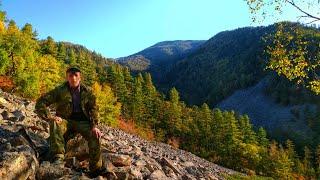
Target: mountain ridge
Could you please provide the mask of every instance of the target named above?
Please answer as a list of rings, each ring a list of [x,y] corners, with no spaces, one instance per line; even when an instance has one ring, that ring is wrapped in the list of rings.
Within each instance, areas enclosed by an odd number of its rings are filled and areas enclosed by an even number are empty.
[[[176,40],[172,41],[165,41],[159,42],[136,53],[126,57],[116,58],[117,62],[124,66],[128,66],[132,71],[137,72],[141,72],[143,71],[150,72],[153,78],[155,83],[158,84],[162,76],[166,71],[168,67],[189,55],[198,49],[205,41],[203,40]]]

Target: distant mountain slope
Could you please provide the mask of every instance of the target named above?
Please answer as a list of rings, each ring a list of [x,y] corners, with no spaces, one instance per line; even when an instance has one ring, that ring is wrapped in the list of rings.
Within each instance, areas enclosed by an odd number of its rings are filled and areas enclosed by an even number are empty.
[[[201,40],[177,40],[175,41],[166,41],[160,42],[139,52],[129,56],[120,58],[117,59],[120,64],[128,66],[131,70],[136,71],[149,71],[152,75],[156,82],[171,65],[184,58],[199,48],[205,41]]]

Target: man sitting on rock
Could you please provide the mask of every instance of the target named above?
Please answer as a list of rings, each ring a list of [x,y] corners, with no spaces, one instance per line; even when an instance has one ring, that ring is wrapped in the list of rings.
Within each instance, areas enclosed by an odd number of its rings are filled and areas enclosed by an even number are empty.
[[[68,140],[75,134],[79,133],[88,141],[89,151],[89,168],[92,175],[98,174],[106,169],[102,168],[101,149],[101,145],[99,140],[102,134],[98,128],[96,127],[98,122],[96,102],[96,98],[93,94],[90,88],[81,83],[80,84],[81,76],[81,70],[77,67],[69,67],[66,72],[66,81],[52,90],[40,97],[37,101],[35,107],[36,113],[41,117],[49,121],[50,125],[50,135],[49,139],[50,151],[55,164],[63,165],[64,163],[65,146]],[[56,109],[56,116],[51,115],[47,107],[51,105],[52,103]]]

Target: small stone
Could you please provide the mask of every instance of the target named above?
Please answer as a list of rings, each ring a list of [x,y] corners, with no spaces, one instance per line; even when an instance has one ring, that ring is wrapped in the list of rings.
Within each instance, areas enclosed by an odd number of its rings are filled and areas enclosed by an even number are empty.
[[[45,163],[42,163],[39,168],[36,175],[37,179],[58,179],[66,175],[71,174],[71,170],[68,168],[64,168],[59,166],[55,166],[45,161]]]
[[[134,145],[132,150],[134,154],[138,157],[142,155],[143,153],[141,149],[141,148],[138,147]]]
[[[179,168],[176,168],[178,167],[174,164],[175,163],[170,160],[164,157],[161,159],[162,164],[163,164],[171,168],[174,172],[178,174],[182,174]]]
[[[166,175],[167,176],[173,179],[176,179],[177,177],[173,170],[169,167],[168,166],[164,166],[163,169],[163,170]]]
[[[202,174],[202,172],[198,170],[199,169],[194,166],[189,166],[184,169],[190,174],[197,177]]]
[[[130,179],[141,180],[143,179],[143,176],[141,172],[136,169],[131,168],[130,171]]]
[[[130,170],[130,167],[128,166],[124,167],[117,167],[114,171],[115,175],[116,173],[117,178],[123,180],[121,179],[125,180],[128,179]]]
[[[190,161],[185,161],[187,162],[183,162],[182,165],[186,167],[194,166],[194,163]]]
[[[17,121],[23,121],[25,119],[25,115],[23,111],[19,110],[16,110],[11,113],[14,115],[14,116],[10,118],[10,120]]]
[[[148,168],[144,167],[142,167],[140,171],[141,172],[144,179],[146,179],[148,176],[149,178],[149,176],[151,173]]]
[[[1,114],[4,120],[8,120],[13,117],[14,117],[13,114],[12,114],[6,110],[4,110]]]
[[[80,161],[77,161],[76,157],[69,157],[71,158],[66,158],[65,162],[65,166],[71,168],[79,168],[80,167],[79,162]]]
[[[109,172],[113,172],[115,168],[115,167],[112,163],[107,157],[108,156],[104,155],[102,157],[103,165],[107,170]]]
[[[21,135],[18,136],[13,138],[12,137],[11,141],[10,141],[12,146],[17,147],[15,146],[25,145],[29,145],[28,141]]]
[[[131,165],[132,158],[130,156],[126,155],[112,153],[108,153],[107,155],[108,159],[112,162],[112,164],[118,167],[119,166],[127,166]]]
[[[8,102],[8,101],[2,97],[0,97],[0,105],[4,105],[3,106],[9,103]]]
[[[161,180],[168,179],[168,178],[161,170],[157,170],[153,172],[152,172],[149,177],[150,180]]]
[[[7,142],[4,147],[5,148],[4,151],[10,151],[12,148],[11,144],[9,143],[11,142]]]
[[[141,148],[141,151],[146,152],[147,150],[147,148],[145,146]]]
[[[156,170],[161,170],[162,168],[160,164],[155,160],[151,158],[148,158],[146,161],[147,165],[146,166],[150,172],[152,172]]]
[[[182,177],[182,180],[196,180],[196,178],[188,174],[184,174]]]
[[[146,166],[147,163],[143,160],[139,159],[140,160],[136,160],[133,164],[138,167]]]
[[[3,154],[3,161],[0,162],[0,179],[34,179],[36,168],[38,164],[37,159],[33,156],[27,153],[23,153],[23,152],[19,153],[15,152],[6,152],[4,153]]]

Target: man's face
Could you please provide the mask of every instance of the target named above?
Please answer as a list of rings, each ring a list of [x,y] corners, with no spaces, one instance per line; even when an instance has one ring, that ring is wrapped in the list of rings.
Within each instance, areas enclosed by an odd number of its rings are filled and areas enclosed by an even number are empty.
[[[68,72],[67,75],[67,81],[68,81],[70,86],[73,87],[77,87],[79,84],[81,79],[81,75],[80,72]]]

